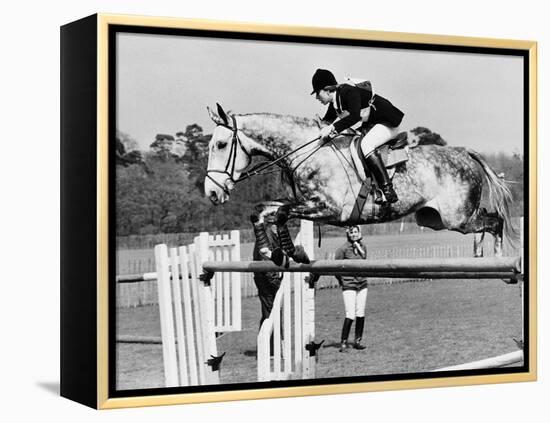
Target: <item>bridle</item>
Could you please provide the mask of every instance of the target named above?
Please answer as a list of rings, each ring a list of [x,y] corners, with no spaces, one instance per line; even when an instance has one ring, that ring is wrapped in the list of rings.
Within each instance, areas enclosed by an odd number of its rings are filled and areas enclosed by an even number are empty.
[[[238,130],[235,117],[231,116],[233,124],[233,128],[227,124],[219,123],[218,126],[222,126],[232,131],[232,137],[230,149],[226,165],[223,170],[215,169],[207,169],[206,177],[212,181],[216,185],[220,188],[229,196],[229,191],[226,185],[223,185],[210,176],[210,173],[219,173],[227,175],[229,180],[234,184],[240,181],[240,179],[235,181],[233,176],[235,171],[237,152],[239,147],[246,155],[249,160],[247,165],[242,169],[238,169],[237,172],[242,172],[247,167],[251,160],[251,155],[244,147],[238,135]]]
[[[221,184],[208,174],[213,173],[220,173],[228,176],[228,180],[232,182],[234,185],[247,179],[253,176],[265,174],[265,170],[275,165],[281,166],[281,162],[289,156],[319,140],[320,137],[317,137],[276,159],[259,163],[236,180],[233,177],[235,170],[237,151],[239,147],[246,155],[248,159],[248,164],[243,168],[236,171],[242,173],[251,161],[252,156],[244,147],[239,137],[235,116],[231,116],[233,125],[233,128],[226,123],[218,123],[218,126],[222,126],[232,131],[232,137],[230,150],[227,162],[223,170],[215,169],[207,169],[206,177],[211,180],[214,184],[220,188],[228,195],[231,195],[226,185]],[[292,170],[291,174],[308,158],[320,149],[320,146],[316,148]]]

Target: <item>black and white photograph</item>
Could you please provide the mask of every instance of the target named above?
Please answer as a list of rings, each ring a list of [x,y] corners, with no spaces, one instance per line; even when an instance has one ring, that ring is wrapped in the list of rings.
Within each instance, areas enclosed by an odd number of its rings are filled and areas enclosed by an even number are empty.
[[[5,3],[2,36],[3,223],[2,382],[5,402],[0,419],[7,422],[52,419],[75,422],[226,422],[253,423],[372,421],[418,423],[545,423],[550,386],[548,286],[550,225],[547,220],[549,201],[550,28],[544,2],[397,0],[390,2],[355,0],[300,2],[293,0],[110,1],[94,0],[43,2],[34,0]]]
[[[529,370],[527,279],[529,220],[528,54],[511,48],[494,48],[214,31],[116,26],[110,33],[110,114],[109,151],[114,172],[112,225],[114,278],[110,286],[111,351],[115,370],[110,376],[110,388],[120,396],[166,388],[178,393],[426,379],[441,377],[520,374]]]

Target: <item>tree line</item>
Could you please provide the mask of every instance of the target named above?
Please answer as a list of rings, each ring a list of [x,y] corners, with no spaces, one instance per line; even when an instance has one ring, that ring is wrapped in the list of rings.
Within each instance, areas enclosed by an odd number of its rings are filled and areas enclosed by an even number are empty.
[[[174,135],[158,134],[147,152],[139,152],[135,150],[137,143],[127,134],[117,130],[116,205],[116,236],[209,231],[235,229],[249,227],[249,215],[257,203],[284,196],[279,173],[257,176],[242,183],[232,194],[232,199],[221,207],[214,207],[204,195],[204,179],[206,174],[208,145],[212,134],[204,134],[200,125],[192,124]],[[523,156],[516,154],[495,153],[483,155],[497,173],[503,172],[514,197],[513,215],[523,215]],[[440,136],[424,128],[417,128],[417,132],[431,138]],[[405,219],[410,221],[415,218],[410,216]]]

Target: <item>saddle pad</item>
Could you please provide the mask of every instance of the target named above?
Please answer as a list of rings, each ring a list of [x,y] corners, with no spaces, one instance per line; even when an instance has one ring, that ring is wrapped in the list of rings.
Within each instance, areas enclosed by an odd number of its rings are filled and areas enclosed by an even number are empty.
[[[389,149],[389,152],[387,156],[387,160],[385,161],[385,165],[388,169],[396,166],[401,163],[408,161],[408,147],[403,148],[395,149]]]
[[[388,171],[390,178],[392,178],[395,171],[395,166],[401,163],[408,161],[408,147],[400,148],[395,150],[389,149],[387,145],[384,145],[378,148],[383,162]],[[361,159],[358,152],[358,144],[361,138],[359,137],[355,137],[350,144],[349,150],[353,165],[362,181],[366,181],[367,177],[364,171]]]

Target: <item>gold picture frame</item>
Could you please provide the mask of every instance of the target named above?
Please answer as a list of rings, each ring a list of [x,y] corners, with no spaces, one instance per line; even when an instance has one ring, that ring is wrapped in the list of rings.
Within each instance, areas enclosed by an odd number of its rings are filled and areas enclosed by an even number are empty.
[[[314,395],[531,381],[537,378],[537,335],[536,307],[537,289],[536,260],[537,242],[537,44],[533,41],[524,41],[346,29],[283,26],[187,19],[97,14],[63,26],[61,30],[61,53],[62,197],[61,356],[61,395],[94,408],[100,409]],[[113,198],[110,194],[114,188],[113,135],[115,127],[112,118],[114,102],[111,95],[116,80],[110,72],[117,53],[112,50],[112,37],[122,30],[150,33],[177,34],[181,31],[197,31],[194,35],[200,37],[200,31],[216,33],[219,39],[226,34],[251,40],[260,37],[288,42],[293,38],[302,42],[315,38],[317,44],[336,42],[341,45],[353,42],[377,43],[380,48],[419,48],[431,51],[477,52],[497,55],[502,52],[522,58],[524,73],[524,154],[528,202],[524,207],[527,219],[524,232],[526,243],[525,281],[524,316],[524,365],[515,371],[466,373],[448,373],[431,377],[425,375],[357,382],[321,383],[255,385],[244,389],[209,389],[183,393],[171,388],[130,392],[128,396],[113,389],[111,376],[115,366],[111,346],[114,327],[111,307],[113,276]]]

